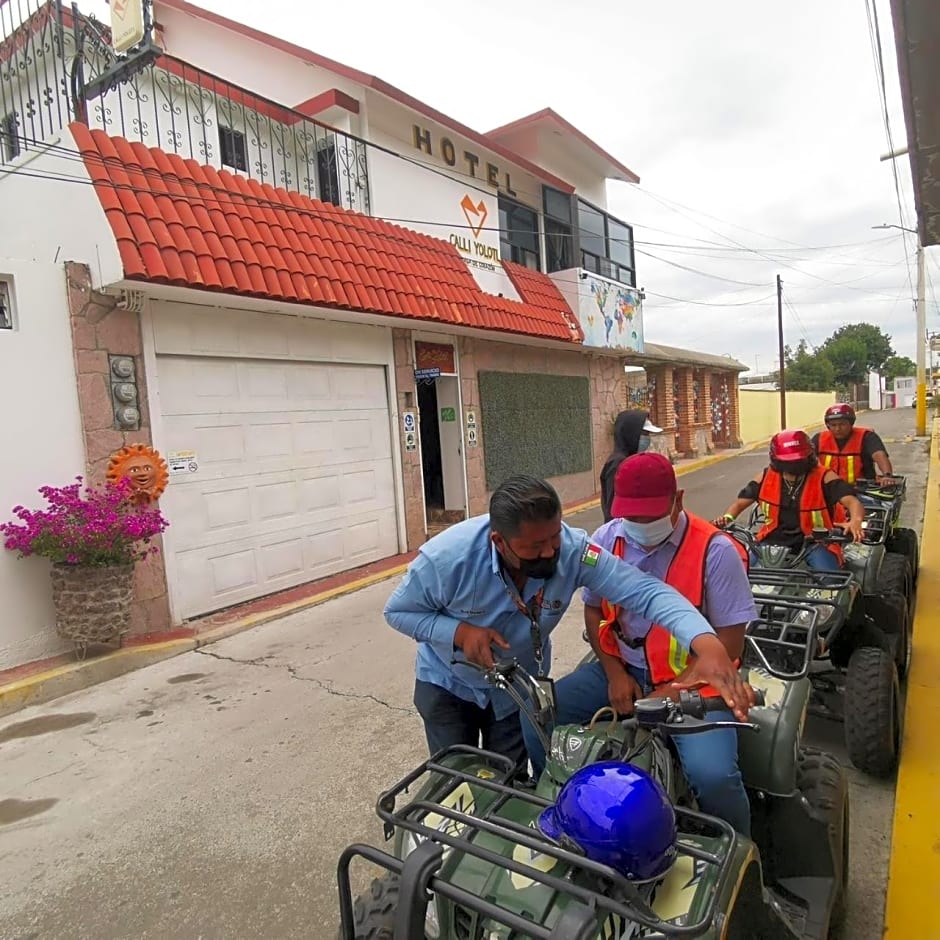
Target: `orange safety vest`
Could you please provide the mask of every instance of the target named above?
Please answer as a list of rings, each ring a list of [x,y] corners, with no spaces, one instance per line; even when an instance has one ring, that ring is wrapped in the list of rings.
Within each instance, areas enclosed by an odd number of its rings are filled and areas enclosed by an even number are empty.
[[[827,429],[820,432],[818,446],[818,455],[825,469],[830,469],[849,484],[853,484],[862,475],[863,459],[863,443],[865,435],[869,429],[861,427],[854,427],[849,437],[841,449],[832,432]]]
[[[704,600],[707,550],[714,537],[729,538],[738,551],[746,569],[749,555],[742,545],[699,517],[686,513],[687,525],[676,554],[670,564],[664,582],[687,599],[697,610],[702,611]],[[650,675],[654,688],[672,681],[687,667],[690,654],[665,627],[654,623],[644,639],[643,645]],[[599,633],[599,644],[602,651],[610,655],[623,658],[617,639],[624,640],[618,620],[619,608],[604,599],[602,603],[602,620]],[[626,540],[621,536],[616,539],[612,551],[615,557],[623,559]],[[710,685],[698,690],[705,697],[720,695]]]
[[[834,513],[829,510],[822,483],[828,470],[817,465],[806,476],[800,495],[799,518],[801,532],[810,537],[815,529],[831,529],[836,522],[846,522],[847,513],[840,503],[836,505]],[[767,522],[757,534],[758,541],[762,540],[779,526],[779,513],[782,502],[782,475],[768,466],[764,473],[759,492],[758,500]],[[842,548],[837,545],[825,545],[828,549],[842,562]]]

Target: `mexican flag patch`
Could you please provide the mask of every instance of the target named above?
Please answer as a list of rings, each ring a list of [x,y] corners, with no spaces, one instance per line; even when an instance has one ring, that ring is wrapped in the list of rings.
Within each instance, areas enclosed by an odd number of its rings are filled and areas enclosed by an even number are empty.
[[[588,543],[581,557],[581,563],[588,566],[595,567],[602,551],[600,547],[591,543]]]

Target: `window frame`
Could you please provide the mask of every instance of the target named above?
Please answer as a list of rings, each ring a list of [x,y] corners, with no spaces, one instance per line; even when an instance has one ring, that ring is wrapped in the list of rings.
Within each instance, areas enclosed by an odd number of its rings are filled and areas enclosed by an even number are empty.
[[[242,131],[220,122],[218,128],[220,162],[223,168],[239,173],[248,173],[248,150],[247,135]],[[226,147],[225,135],[228,135],[228,148],[235,159],[235,162],[226,162]],[[239,155],[242,159],[242,166],[238,161]],[[236,152],[240,143],[241,151]]]
[[[580,253],[580,267],[595,274],[636,288],[636,271],[633,226],[628,223],[582,198],[577,196],[578,223],[577,227]],[[611,221],[627,230],[630,236],[629,252],[630,266],[612,256],[610,226]],[[604,230],[603,236],[581,228],[581,205],[601,216]],[[603,256],[585,248],[581,234],[583,230],[593,239],[603,237],[605,254]]]
[[[539,216],[539,211],[526,204],[499,193],[497,209],[499,216],[500,244],[500,256],[502,260],[506,260],[537,271],[542,272],[542,251],[541,242],[542,234]],[[512,234],[515,230],[511,224],[511,219],[506,219],[510,224],[504,236],[503,219],[504,206],[509,207],[509,211],[521,211],[531,213],[534,224],[533,233],[535,246],[534,250],[526,246],[514,244],[510,239]],[[519,260],[516,255],[516,251],[534,257],[535,265],[534,268],[524,260]],[[505,253],[506,245],[510,250],[508,259]]]
[[[0,117],[0,143],[2,143],[2,163],[10,163],[17,159],[23,152],[23,146],[18,134],[18,123],[15,110]]]
[[[549,274],[573,269],[578,266],[576,258],[580,258],[579,229],[574,222],[577,212],[577,202],[573,195],[543,184],[542,189],[542,210],[545,245],[544,270]],[[554,262],[551,237],[567,238],[568,252],[567,262]],[[564,219],[549,209],[549,194],[560,197],[568,202],[568,218]],[[566,230],[549,233],[549,225]]]
[[[12,278],[5,276],[0,276],[0,334],[15,331],[17,327],[14,292]]]

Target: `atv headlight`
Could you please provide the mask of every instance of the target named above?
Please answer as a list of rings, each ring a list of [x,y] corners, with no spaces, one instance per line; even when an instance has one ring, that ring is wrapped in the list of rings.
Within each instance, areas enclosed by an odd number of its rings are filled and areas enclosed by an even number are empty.
[[[830,605],[820,605],[814,607],[812,611],[807,609],[799,611],[794,619],[794,623],[800,626],[807,628],[811,627],[813,623],[814,613],[816,617],[816,625],[820,628],[824,627],[832,621],[836,612],[836,608]]]

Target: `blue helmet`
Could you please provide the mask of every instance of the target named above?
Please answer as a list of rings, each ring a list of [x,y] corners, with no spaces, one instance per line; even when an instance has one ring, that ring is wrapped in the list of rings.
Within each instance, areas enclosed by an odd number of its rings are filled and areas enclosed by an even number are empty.
[[[538,818],[538,827],[544,835],[563,845],[569,841],[589,859],[607,865],[629,879],[643,881],[661,876],[671,867],[676,855],[676,825],[674,811],[663,788],[646,771],[619,761],[606,761],[589,765],[576,771],[561,788],[554,806],[543,811]]]

